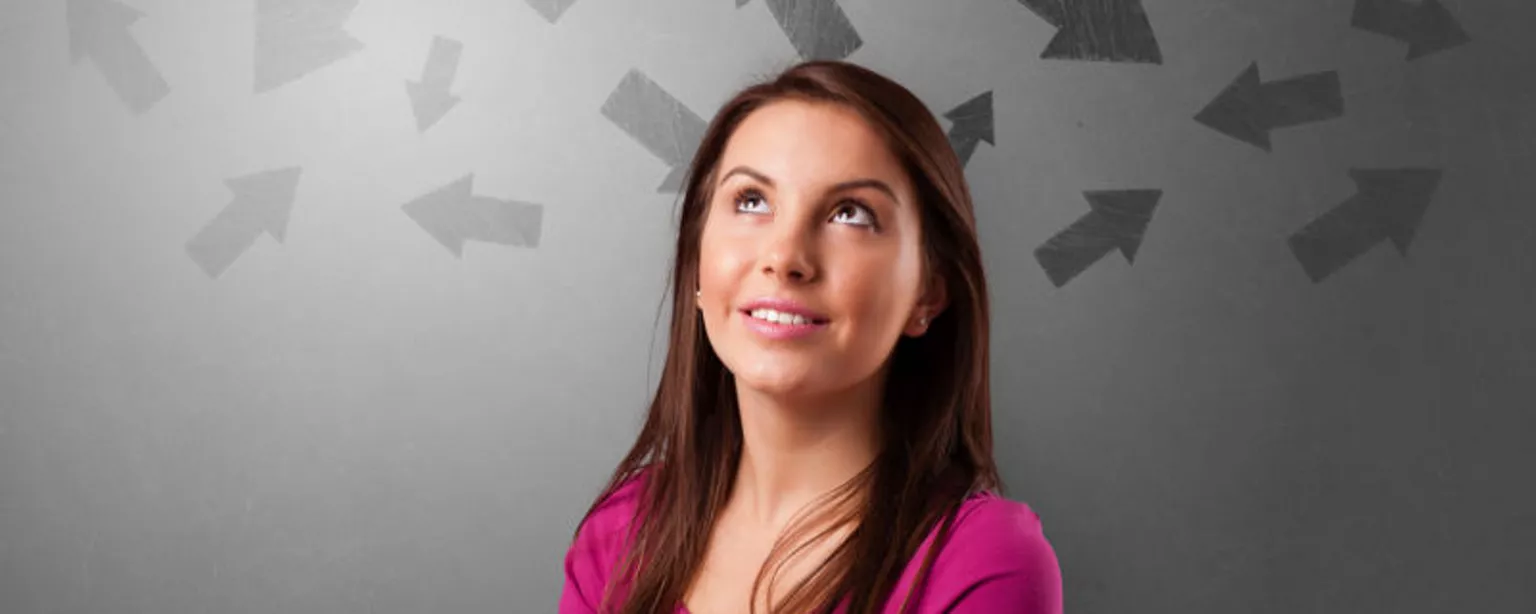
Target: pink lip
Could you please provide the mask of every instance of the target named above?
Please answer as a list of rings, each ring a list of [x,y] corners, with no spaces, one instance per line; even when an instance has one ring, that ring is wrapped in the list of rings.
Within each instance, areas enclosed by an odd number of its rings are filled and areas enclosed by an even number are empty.
[[[819,331],[827,326],[828,318],[792,300],[772,298],[764,298],[749,302],[741,308],[739,312],[748,328],[765,337],[775,340],[783,340],[801,338]],[[779,312],[800,316],[812,322],[802,324],[785,324],[767,321],[750,316],[755,309],[772,309]]]

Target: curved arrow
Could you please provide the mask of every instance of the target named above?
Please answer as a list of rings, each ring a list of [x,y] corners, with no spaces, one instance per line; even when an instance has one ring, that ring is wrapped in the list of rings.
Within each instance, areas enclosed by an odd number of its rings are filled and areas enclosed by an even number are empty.
[[[1321,72],[1279,81],[1262,82],[1256,61],[1194,117],[1196,121],[1228,136],[1271,152],[1269,132],[1274,129],[1334,119],[1344,115],[1344,103],[1338,73],[1334,71]]]
[[[1441,172],[1436,169],[1404,168],[1400,169],[1354,169],[1348,173],[1357,185],[1357,193],[1293,234],[1288,241],[1293,254],[1313,282],[1320,282],[1382,241],[1390,240],[1401,255],[1405,255],[1440,180]]]
[[[454,80],[462,50],[462,44],[458,41],[437,35],[433,40],[428,59],[423,70],[422,78],[418,81],[407,81],[406,86],[416,118],[419,132],[423,132],[443,118],[461,100],[449,92]]]
[[[363,44],[344,31],[344,25],[360,0],[256,0],[256,27],[254,61],[254,92],[261,93],[280,87],[349,56],[363,48]]]
[[[1356,0],[1350,23],[1355,28],[1389,37],[1408,44],[1407,60],[1412,60],[1469,43],[1471,39],[1451,13],[1437,0],[1423,0],[1417,4],[1399,0]]]
[[[537,248],[540,240],[543,208],[539,205],[473,195],[473,174],[469,174],[444,187],[420,197],[402,206],[402,210],[424,230],[442,244],[457,258],[462,259],[464,242],[472,240],[522,247]]]
[[[1040,57],[1046,59],[1053,59],[1162,64],[1162,56],[1153,30],[1140,0],[1018,0],[1023,5],[1049,24],[1058,28],[1058,32],[1049,42]]]
[[[128,31],[130,26],[144,15],[139,11],[113,0],[68,0],[66,4],[66,18],[68,27],[71,62],[76,63],[83,57],[90,57],[122,102],[135,114],[142,114],[168,95],[170,88],[163,77]]]
[[[290,167],[262,172],[227,180],[226,184],[234,194],[234,199],[227,205],[184,246],[188,254],[210,278],[216,278],[253,245],[256,239],[264,232],[280,243],[284,241],[286,228],[302,168]]]
[[[945,117],[953,122],[948,137],[963,166],[968,163],[979,142],[984,141],[995,146],[993,111],[993,91],[987,91],[945,113]]]
[[[1052,237],[1035,251],[1036,258],[1054,285],[1059,288],[1111,252],[1119,249],[1126,261],[1133,263],[1141,242],[1161,196],[1161,190],[1108,190],[1083,192],[1092,209],[1067,228]]]

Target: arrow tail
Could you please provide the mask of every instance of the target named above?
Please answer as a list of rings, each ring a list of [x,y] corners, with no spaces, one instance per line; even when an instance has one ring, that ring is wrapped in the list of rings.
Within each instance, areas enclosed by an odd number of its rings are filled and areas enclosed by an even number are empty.
[[[463,225],[465,238],[517,247],[538,248],[541,230],[543,206],[513,201],[504,201],[483,197],[474,197],[462,211],[465,218]]]
[[[142,48],[127,31],[117,31],[112,37],[103,39],[92,49],[91,56],[110,86],[126,106],[135,114],[142,114],[168,95],[170,90],[169,85]]]
[[[447,93],[450,89],[455,78],[461,55],[463,46],[461,42],[440,36],[435,36],[432,42],[427,61],[423,70],[421,83],[429,89]]]
[[[1279,128],[1323,121],[1340,117],[1344,114],[1344,103],[1339,76],[1335,70],[1265,83],[1261,87],[1261,97],[1264,102],[1266,125],[1271,128]]]
[[[844,60],[862,45],[861,38],[836,0],[767,0],[768,8],[801,57],[807,60],[823,59],[832,60]]]
[[[1367,199],[1356,195],[1309,223],[1290,237],[1288,243],[1294,256],[1314,283],[1321,281],[1371,249],[1385,238]]]
[[[251,213],[256,208],[245,206],[241,201],[237,200],[221,210],[219,214],[199,231],[184,247],[193,261],[199,265],[210,278],[217,278],[245,252],[254,245],[256,239],[263,231],[263,219]]]
[[[1067,228],[1053,236],[1035,251],[1036,259],[1056,287],[1061,287],[1120,246],[1120,239],[1104,233],[1102,216],[1094,211],[1081,217]]]
[[[603,115],[651,153],[674,169],[685,166],[689,163],[707,128],[704,120],[638,70],[631,70],[624,77],[602,106],[601,111]],[[663,189],[674,182],[669,178],[663,185]]]
[[[950,140],[952,146],[960,160],[962,167],[967,165],[978,146],[980,139],[969,135],[957,134],[951,131]]]

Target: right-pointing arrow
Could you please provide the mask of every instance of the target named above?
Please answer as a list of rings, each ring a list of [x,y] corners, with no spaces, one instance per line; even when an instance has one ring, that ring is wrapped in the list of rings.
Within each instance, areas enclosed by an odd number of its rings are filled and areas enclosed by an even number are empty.
[[[78,62],[82,57],[89,56],[123,103],[136,115],[145,112],[169,93],[169,86],[138,43],[132,37],[127,29],[143,15],[139,11],[113,0],[68,0],[66,4],[66,18],[68,27],[71,62]]]
[[[419,131],[423,132],[443,118],[461,99],[450,93],[462,50],[462,44],[458,41],[437,35],[433,40],[427,61],[420,81],[407,81],[406,86],[415,114]]]
[[[953,124],[948,134],[949,139],[963,166],[967,164],[980,141],[985,141],[994,145],[993,96],[991,91],[986,91],[944,114]]]
[[[657,157],[670,166],[672,170],[658,188],[658,192],[678,192],[682,187],[682,179],[707,128],[705,121],[641,72],[631,69],[623,78],[601,107],[601,113]]]
[[[1402,169],[1354,169],[1348,173],[1358,186],[1356,194],[1308,224],[1289,238],[1288,243],[1295,257],[1313,282],[1320,282],[1382,241],[1390,240],[1401,254],[1405,255],[1440,180],[1441,171],[1435,169],[1406,168]]]
[[[1232,138],[1248,143],[1267,151],[1271,151],[1269,132],[1274,129],[1338,118],[1344,114],[1344,102],[1338,74],[1334,71],[1321,72],[1278,81],[1262,82],[1256,61],[1194,117],[1196,121]]]
[[[216,278],[253,245],[257,237],[264,232],[280,243],[284,241],[286,227],[301,173],[297,166],[257,173],[227,180],[226,184],[234,194],[234,199],[226,206],[186,244],[185,248],[191,259],[199,265],[210,278]]]
[[[402,210],[424,230],[442,244],[457,258],[462,259],[464,242],[471,240],[521,247],[537,248],[540,240],[543,208],[539,205],[473,195],[473,174],[469,174],[444,187],[416,199],[402,206]]]
[[[1056,287],[1061,287],[1112,251],[1119,250],[1128,262],[1133,262],[1162,193],[1159,189],[1138,190],[1112,190],[1083,192],[1092,209],[1066,228],[1052,237],[1035,251],[1036,259]]]
[[[277,88],[349,56],[363,48],[363,44],[344,31],[344,25],[360,0],[256,0],[256,24],[254,62],[254,92],[261,93]]]
[[[1072,60],[1162,64],[1162,56],[1154,33],[1140,0],[1018,0],[1043,20],[1059,29],[1041,54],[1041,58]]]
[[[1400,0],[1356,0],[1351,20],[1352,27],[1389,37],[1408,44],[1407,60],[1411,60],[1468,43],[1471,39],[1451,13],[1437,0],[1424,0],[1416,4]]]

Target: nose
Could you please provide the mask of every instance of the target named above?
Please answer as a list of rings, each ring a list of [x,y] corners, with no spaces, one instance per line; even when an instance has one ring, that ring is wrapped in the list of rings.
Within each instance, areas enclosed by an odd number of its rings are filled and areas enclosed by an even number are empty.
[[[765,241],[761,255],[761,272],[782,282],[804,283],[813,280],[817,274],[815,262],[813,231],[808,230],[800,221],[786,217],[776,221],[774,233]]]

